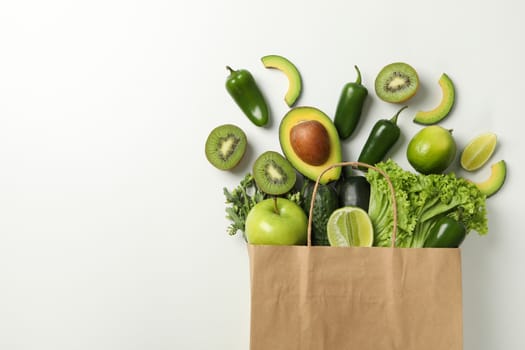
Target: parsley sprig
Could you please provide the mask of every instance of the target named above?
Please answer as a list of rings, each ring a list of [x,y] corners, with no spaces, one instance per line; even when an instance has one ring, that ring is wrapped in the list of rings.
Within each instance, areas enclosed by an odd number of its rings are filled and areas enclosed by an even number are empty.
[[[239,185],[231,191],[224,187],[223,191],[226,199],[226,218],[231,221],[231,222],[227,229],[227,233],[230,235],[234,235],[241,231],[245,240],[245,224],[246,218],[251,208],[261,201],[270,197],[270,196],[260,190],[257,186],[252,174],[248,173],[241,181]],[[300,193],[292,191],[284,196],[300,205]]]

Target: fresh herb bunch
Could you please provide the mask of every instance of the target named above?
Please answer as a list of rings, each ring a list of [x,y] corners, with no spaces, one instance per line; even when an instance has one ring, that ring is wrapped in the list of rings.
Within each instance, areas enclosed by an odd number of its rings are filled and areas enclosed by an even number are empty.
[[[227,233],[230,235],[235,235],[238,231],[242,231],[245,240],[245,221],[250,210],[258,203],[265,199],[269,198],[270,196],[259,189],[256,184],[252,174],[248,173],[241,181],[239,185],[231,191],[226,188],[223,189],[226,200],[226,218],[230,220],[231,222],[227,229]],[[301,205],[301,197],[299,192],[291,191],[284,196],[299,205]]]

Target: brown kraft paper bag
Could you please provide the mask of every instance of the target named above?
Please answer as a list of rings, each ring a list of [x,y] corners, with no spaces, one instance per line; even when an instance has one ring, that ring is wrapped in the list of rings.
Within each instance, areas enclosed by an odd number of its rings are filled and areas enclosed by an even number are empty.
[[[259,350],[457,350],[463,350],[461,253],[459,248],[410,248],[344,247],[311,246],[311,218],[310,214],[307,246],[282,246],[248,245],[251,280],[251,321],[250,350]],[[330,167],[350,165],[371,167],[365,164],[354,162],[337,163]],[[396,218],[397,213],[394,200],[394,230],[391,241],[395,242]],[[394,190],[389,181],[390,189]]]

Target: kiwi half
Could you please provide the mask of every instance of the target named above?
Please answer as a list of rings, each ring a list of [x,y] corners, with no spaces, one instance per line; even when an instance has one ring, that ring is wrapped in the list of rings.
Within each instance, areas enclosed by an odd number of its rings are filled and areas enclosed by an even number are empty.
[[[246,152],[247,142],[246,136],[243,130],[236,126],[231,124],[224,124],[213,129],[206,140],[205,150],[206,157],[212,165],[221,170],[228,170],[234,168],[240,161]]]
[[[296,172],[289,161],[279,153],[272,151],[267,151],[260,155],[255,162],[253,168],[253,176],[256,183],[260,190],[271,195],[280,195],[289,192],[294,187],[296,180]]]
[[[395,62],[387,65],[381,69],[375,80],[375,90],[378,97],[387,102],[396,103],[400,103],[406,101],[415,95],[419,87],[419,78],[415,69],[407,63],[399,62]]]

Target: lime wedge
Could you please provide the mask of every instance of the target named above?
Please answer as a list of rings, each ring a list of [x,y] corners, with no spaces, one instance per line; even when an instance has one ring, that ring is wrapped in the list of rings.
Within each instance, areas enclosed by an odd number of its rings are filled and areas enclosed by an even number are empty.
[[[366,211],[358,207],[347,206],[338,209],[333,212],[329,218],[327,225],[327,236],[331,246],[342,247],[352,246],[357,247],[368,247],[372,246],[374,237],[372,223]]]
[[[497,141],[497,136],[493,133],[487,132],[481,134],[477,136],[469,142],[463,150],[461,154],[460,163],[463,169],[469,171],[473,171],[478,169],[482,166],[489,160],[493,153],[496,147]]]

